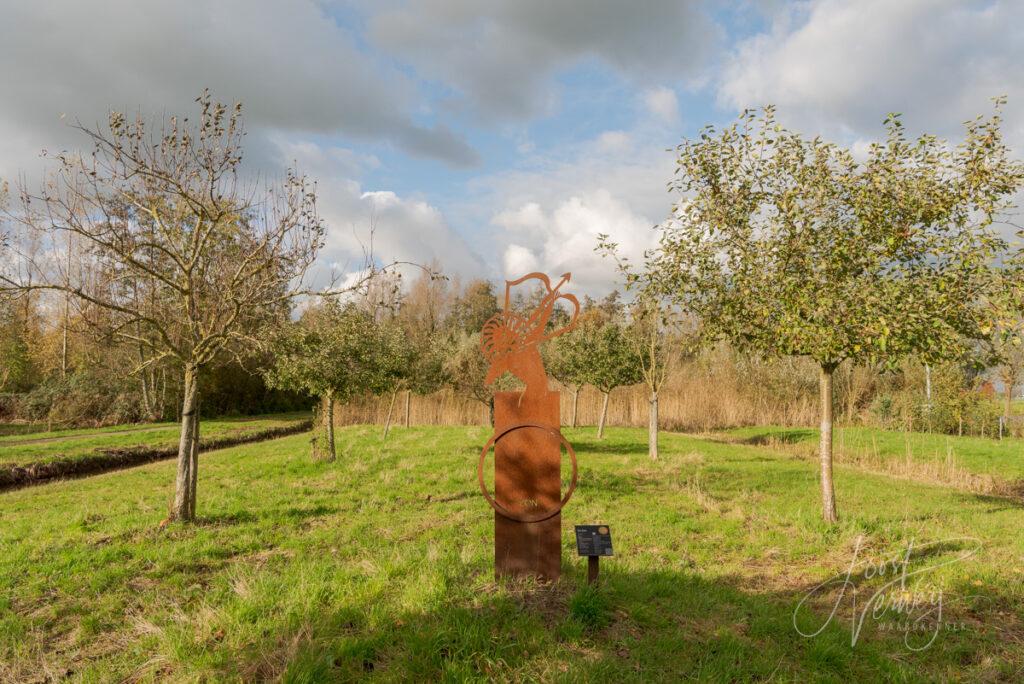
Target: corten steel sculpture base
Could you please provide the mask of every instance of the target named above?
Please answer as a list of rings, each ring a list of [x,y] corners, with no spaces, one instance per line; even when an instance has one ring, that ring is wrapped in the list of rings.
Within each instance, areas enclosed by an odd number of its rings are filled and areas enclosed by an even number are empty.
[[[520,392],[497,392],[494,398],[495,433],[482,452],[478,467],[478,478],[482,492],[495,511],[495,572],[498,577],[509,575],[533,575],[545,580],[556,580],[560,574],[561,546],[561,510],[572,494],[577,480],[577,465],[574,450],[560,433],[560,404],[558,392],[549,391],[538,344],[571,330],[579,313],[579,304],[574,296],[558,293],[558,288],[570,279],[567,273],[553,289],[546,274],[532,273],[517,280],[506,282],[505,310],[488,321],[482,331],[481,348],[490,365],[487,382],[493,382],[507,371],[524,381],[525,389]],[[511,288],[529,279],[541,280],[548,293],[533,311],[525,314],[512,311],[510,304]],[[558,299],[565,299],[573,305],[571,319],[565,327],[552,332],[545,331]],[[561,451],[564,446],[572,462],[572,479],[564,496],[561,491]],[[485,459],[493,446],[494,452],[494,496],[487,491],[484,476]]]

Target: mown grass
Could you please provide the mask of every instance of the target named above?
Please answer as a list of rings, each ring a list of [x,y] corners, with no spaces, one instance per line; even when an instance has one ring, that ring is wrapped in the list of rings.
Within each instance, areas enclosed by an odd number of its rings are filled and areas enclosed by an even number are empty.
[[[62,428],[48,430],[45,423],[8,423],[0,424],[0,444],[22,441],[32,439],[46,439],[94,435],[115,432],[137,431],[143,429],[157,427],[165,427],[175,424],[170,422],[160,423],[129,423],[94,427]]]
[[[64,430],[13,435],[0,438],[0,465],[22,465],[30,463],[46,463],[58,460],[74,460],[90,456],[100,450],[142,448],[160,449],[173,447],[178,443],[180,425],[176,423],[158,423]],[[285,427],[310,418],[310,413],[286,413],[261,416],[221,418],[204,420],[201,425],[202,439],[207,440],[242,437],[275,428]]]
[[[45,431],[45,423],[15,422],[17,423],[0,423],[0,441],[4,437],[12,437],[25,434]]]
[[[173,478],[172,462],[0,494],[0,679],[247,681],[344,681],[366,676],[386,681],[485,680],[927,681],[955,678],[978,681],[1019,680],[1024,674],[1024,542],[1019,533],[1023,512],[1020,503],[839,467],[836,478],[841,522],[832,528],[820,522],[815,465],[766,448],[670,434],[663,437],[661,461],[649,461],[641,430],[613,429],[599,442],[591,429],[566,431],[580,457],[580,485],[563,518],[563,579],[551,587],[493,580],[492,514],[475,487],[476,459],[488,428],[397,427],[383,443],[375,426],[340,430],[338,462],[310,462],[305,434],[202,455],[198,525],[160,528]],[[850,602],[813,638],[794,629],[794,609],[812,588],[847,569],[859,539],[862,559],[898,557],[908,543],[923,547],[913,567],[936,566],[980,545],[974,556],[912,577],[906,587],[941,591],[944,623],[927,649],[870,616],[855,645],[851,645]],[[602,581],[595,589],[585,588],[585,563],[573,553],[571,524],[595,522],[611,524],[617,556],[602,562]],[[796,620],[807,634],[826,622],[832,597],[825,597]],[[871,583],[861,567],[854,578],[866,587]]]
[[[887,474],[899,478],[945,485],[973,493],[1015,497],[1024,497],[1024,440],[1016,438],[992,439],[966,436],[958,437],[932,433],[894,431],[862,427],[845,427],[835,429],[833,448],[835,461],[862,470]],[[764,446],[810,460],[817,458],[819,433],[816,429],[769,426],[741,428],[715,434],[715,438],[729,442]]]

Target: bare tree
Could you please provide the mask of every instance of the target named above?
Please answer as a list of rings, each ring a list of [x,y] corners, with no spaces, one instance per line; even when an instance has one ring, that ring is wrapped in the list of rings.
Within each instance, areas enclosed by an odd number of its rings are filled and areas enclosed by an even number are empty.
[[[671,357],[668,352],[666,340],[669,328],[672,322],[671,313],[657,298],[642,293],[631,308],[632,317],[628,336],[641,369],[640,374],[648,392],[649,411],[648,416],[648,434],[649,456],[652,460],[657,460],[659,455],[659,394],[668,376]]]
[[[673,364],[696,355],[710,340],[700,320],[693,312],[690,303],[695,291],[694,281],[689,274],[679,270],[671,271],[656,265],[657,251],[648,251],[643,256],[644,263],[641,268],[635,267],[627,256],[621,255],[617,244],[610,241],[607,235],[599,235],[597,251],[614,259],[618,270],[625,280],[626,289],[633,294],[627,336],[635,359],[639,366],[639,381],[643,381],[648,393],[648,436],[649,456],[653,461],[659,458],[659,397]]]
[[[306,274],[322,245],[325,230],[316,210],[315,186],[290,169],[282,182],[262,184],[239,180],[243,133],[240,103],[230,109],[204,94],[197,99],[201,113],[196,121],[171,117],[153,131],[141,114],[130,121],[124,113],[112,112],[107,127],[75,125],[94,145],[90,154],[59,154],[55,172],[40,191],[32,192],[22,183],[19,205],[5,215],[26,231],[41,231],[54,246],[62,235],[73,238],[92,261],[94,277],[89,287],[57,275],[44,262],[21,255],[15,273],[0,274],[0,287],[19,291],[46,290],[63,292],[101,314],[113,337],[141,348],[140,362],[147,367],[170,359],[182,372],[181,424],[175,494],[169,518],[188,522],[195,514],[201,370],[222,354],[241,356],[264,347],[265,331],[287,317],[295,297],[313,292],[305,286]],[[374,270],[369,260],[358,283],[348,282],[346,289],[357,289]]]

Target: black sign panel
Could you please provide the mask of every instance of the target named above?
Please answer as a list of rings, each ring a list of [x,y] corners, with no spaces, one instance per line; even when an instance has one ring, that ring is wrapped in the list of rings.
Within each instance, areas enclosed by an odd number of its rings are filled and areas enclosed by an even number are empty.
[[[578,556],[613,556],[610,528],[605,525],[575,525]]]

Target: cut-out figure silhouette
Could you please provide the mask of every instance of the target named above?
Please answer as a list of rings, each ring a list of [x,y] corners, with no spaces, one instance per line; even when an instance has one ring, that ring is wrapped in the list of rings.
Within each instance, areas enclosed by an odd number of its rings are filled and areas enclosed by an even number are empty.
[[[541,343],[563,334],[573,329],[580,310],[579,302],[574,295],[560,293],[558,289],[570,280],[571,274],[566,272],[553,288],[546,274],[534,272],[512,281],[506,281],[505,308],[486,322],[482,330],[480,348],[490,365],[485,380],[486,385],[492,383],[507,371],[525,383],[523,397],[533,397],[545,393],[548,389],[547,378],[539,348]],[[511,289],[529,279],[541,280],[547,292],[533,312],[519,313],[511,309]],[[565,299],[574,306],[568,325],[551,332],[545,333],[558,299]]]

